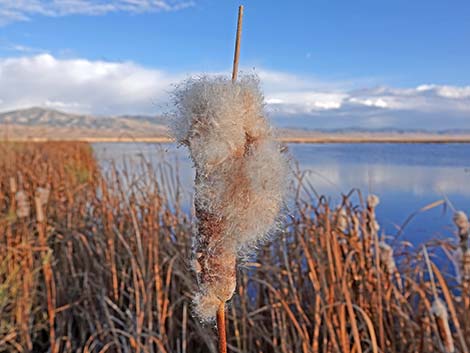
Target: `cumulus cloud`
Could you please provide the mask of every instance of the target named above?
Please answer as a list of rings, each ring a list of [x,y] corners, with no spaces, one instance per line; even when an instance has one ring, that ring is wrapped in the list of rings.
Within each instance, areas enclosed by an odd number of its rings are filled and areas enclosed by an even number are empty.
[[[273,118],[279,125],[316,128],[335,128],[354,127],[381,128],[385,127],[423,129],[447,129],[470,128],[470,86],[463,87],[426,84],[410,88],[380,87],[366,87],[359,89],[349,82],[326,82],[319,79],[270,70],[261,69],[256,72],[260,77],[266,97],[267,108]],[[40,106],[73,112],[107,115],[120,114],[157,114],[168,109],[169,93],[175,84],[191,73],[170,73],[161,70],[143,67],[131,62],[92,61],[84,59],[60,59],[48,54],[35,55],[0,59],[0,111]]]
[[[378,108],[392,110],[408,110],[428,112],[455,110],[465,112],[470,112],[470,86],[462,87],[430,85],[421,85],[415,88],[397,88],[381,87],[365,88],[358,90],[343,91],[339,90],[320,91],[316,88],[297,91],[281,91],[269,94],[268,97],[273,99],[279,107],[281,112],[290,111],[297,113],[302,112],[306,114],[314,114],[319,110],[327,110],[344,108],[359,107]],[[284,100],[279,97],[288,98]]]
[[[149,113],[162,110],[162,106],[167,100],[167,92],[171,89],[171,85],[182,78],[177,75],[171,75],[162,71],[144,68],[129,62],[121,63],[75,59],[59,60],[48,53],[29,57],[0,59],[0,98],[3,102],[0,106],[0,111],[37,106],[50,107],[75,112],[103,114],[126,113]]]
[[[175,0],[20,0],[0,0],[0,25],[5,25],[12,22],[23,21],[29,20],[31,16],[37,15],[55,17],[80,14],[85,15],[101,15],[112,12],[127,12],[136,13],[166,11],[174,11],[195,5],[193,1]]]
[[[268,108],[278,123],[284,126],[298,126],[316,128],[343,128],[347,127],[415,129],[445,130],[450,129],[470,128],[470,86],[460,86],[425,84],[409,88],[401,88],[381,86],[365,87],[361,88],[353,87],[350,83],[332,82],[325,84],[314,79],[302,78],[282,73],[271,72],[267,75],[259,75],[264,83]]]

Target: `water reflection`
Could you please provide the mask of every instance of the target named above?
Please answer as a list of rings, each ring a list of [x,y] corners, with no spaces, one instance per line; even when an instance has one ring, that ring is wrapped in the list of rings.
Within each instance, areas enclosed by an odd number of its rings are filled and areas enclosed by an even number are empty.
[[[335,192],[344,192],[355,187],[365,191],[380,192],[391,190],[406,192],[419,196],[431,193],[438,195],[445,195],[458,194],[470,196],[470,189],[465,187],[469,181],[469,175],[463,168],[453,167],[408,166],[383,164],[363,164],[311,163],[301,165],[302,169],[312,170],[308,174],[309,180],[321,194],[331,194]]]
[[[342,193],[346,193],[356,187],[365,194],[372,192],[380,196],[381,202],[377,212],[384,231],[388,234],[395,234],[398,228],[411,213],[420,208],[439,199],[446,198],[458,209],[470,210],[470,190],[468,186],[470,179],[470,144],[335,144],[307,145],[288,145],[293,159],[298,162],[301,170],[309,170],[306,177],[317,193],[325,195],[334,203],[340,203]],[[137,160],[143,156],[147,163],[157,169],[162,159],[179,168],[178,174],[182,185],[183,202],[189,207],[193,176],[193,171],[185,149],[178,149],[172,144],[161,145],[141,143],[101,143],[93,145],[97,157],[104,168],[113,160],[122,168],[124,160]],[[404,232],[403,237],[416,243],[434,237],[453,237],[450,212],[441,207],[417,216]],[[140,168],[136,162],[130,169],[138,173]]]

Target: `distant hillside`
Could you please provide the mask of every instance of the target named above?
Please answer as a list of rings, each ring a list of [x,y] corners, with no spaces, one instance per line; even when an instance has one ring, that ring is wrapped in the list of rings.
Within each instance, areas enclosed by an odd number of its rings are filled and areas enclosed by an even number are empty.
[[[119,116],[111,117],[75,114],[62,112],[56,110],[33,107],[28,109],[0,113],[0,130],[2,134],[1,138],[21,139],[30,138],[73,139],[79,139],[85,137],[118,137],[122,136],[133,137],[167,137],[167,128],[165,124],[165,119],[161,117],[137,116]]]
[[[0,140],[82,140],[94,142],[99,141],[147,141],[161,142],[170,141],[168,130],[168,120],[161,116],[98,116],[67,113],[55,110],[34,107],[27,109],[0,113]],[[278,130],[279,138],[286,142],[309,143],[336,142],[340,143],[359,142],[470,142],[470,130],[454,130],[434,132],[430,132],[423,130],[379,129],[373,130],[353,127],[333,130],[319,129],[314,130],[304,129],[283,128]]]

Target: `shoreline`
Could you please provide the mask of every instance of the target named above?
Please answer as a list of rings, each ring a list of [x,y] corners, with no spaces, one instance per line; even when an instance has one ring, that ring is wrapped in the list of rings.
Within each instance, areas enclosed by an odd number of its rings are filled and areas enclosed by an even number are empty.
[[[455,143],[464,144],[470,143],[470,136],[440,136],[436,135],[410,136],[352,136],[319,135],[310,137],[281,137],[277,139],[283,143],[298,144],[350,144],[373,143],[388,143],[411,144],[451,144]],[[173,139],[165,137],[138,137],[134,138],[128,137],[93,137],[61,138],[41,138],[36,137],[32,138],[18,138],[0,139],[0,143],[12,142],[16,143],[33,142],[77,142],[100,143],[159,143],[163,144],[174,143]]]

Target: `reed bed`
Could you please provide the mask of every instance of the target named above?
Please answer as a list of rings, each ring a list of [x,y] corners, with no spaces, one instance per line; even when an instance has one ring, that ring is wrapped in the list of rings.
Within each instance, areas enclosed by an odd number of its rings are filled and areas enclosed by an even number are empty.
[[[180,199],[181,190],[175,170],[163,163],[157,165],[141,160],[138,174],[132,172],[133,166],[111,167],[101,172],[87,143],[62,143],[12,144],[0,144],[0,352],[217,352],[213,323],[201,323],[194,314],[192,302],[197,292],[195,275],[188,260],[191,252],[192,215],[182,209]],[[375,217],[378,199],[355,192],[355,196],[345,195],[341,205],[330,206],[325,198],[316,195],[298,172],[290,190],[295,199],[284,225],[271,245],[260,248],[256,256],[246,258],[237,271],[237,292],[229,304],[226,315],[229,322],[227,335],[228,351],[234,352],[468,352],[470,327],[468,300],[468,274],[466,261],[461,261],[461,282],[433,263],[434,253],[442,249],[450,253],[458,250],[466,255],[468,236],[468,221],[458,215],[455,242],[432,242],[423,249],[382,235]]]

